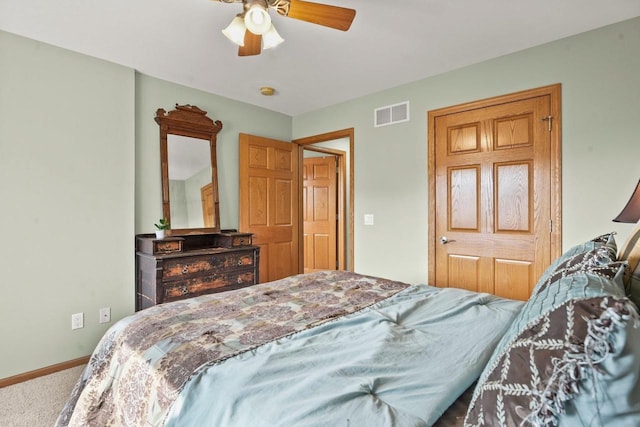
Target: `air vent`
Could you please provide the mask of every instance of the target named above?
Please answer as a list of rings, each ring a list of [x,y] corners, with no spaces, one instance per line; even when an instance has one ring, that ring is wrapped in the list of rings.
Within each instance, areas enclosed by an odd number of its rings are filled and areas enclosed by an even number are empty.
[[[404,122],[409,121],[409,100],[404,102],[382,107],[375,109],[374,114],[374,126],[379,127]]]

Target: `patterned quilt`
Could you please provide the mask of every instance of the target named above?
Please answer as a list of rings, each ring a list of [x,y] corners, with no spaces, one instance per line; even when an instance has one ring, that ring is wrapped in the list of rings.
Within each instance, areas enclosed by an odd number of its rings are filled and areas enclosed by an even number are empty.
[[[171,406],[189,379],[204,368],[272,341],[357,311],[390,297],[410,286],[403,283],[346,272],[331,271],[296,276],[270,283],[219,294],[209,295],[157,306],[144,310],[117,323],[102,338],[57,422],[58,426],[162,425]]]

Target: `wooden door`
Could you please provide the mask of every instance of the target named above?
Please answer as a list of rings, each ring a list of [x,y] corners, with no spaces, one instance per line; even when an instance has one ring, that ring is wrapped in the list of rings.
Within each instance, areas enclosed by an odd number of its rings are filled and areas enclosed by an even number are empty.
[[[337,240],[337,193],[336,158],[332,156],[323,157],[305,158],[303,162],[303,203],[304,273],[320,270],[336,270],[337,266],[336,246]]]
[[[298,158],[297,145],[291,143],[244,134],[240,134],[239,161],[239,189],[240,231],[254,233],[253,240],[254,244],[260,247],[260,282],[266,282],[297,274],[300,270],[299,262],[298,223],[298,207],[299,203],[298,186]]]
[[[435,170],[434,185],[434,232],[430,238],[431,253],[435,255],[435,263],[432,267],[435,286],[457,287],[480,292],[487,292],[508,298],[526,300],[541,275],[560,249],[559,156],[559,85],[448,109],[430,115],[430,130],[434,143],[431,169]]]
[[[202,211],[204,223],[204,227],[215,227],[214,216],[214,207],[213,184],[211,183],[201,187],[201,195]]]

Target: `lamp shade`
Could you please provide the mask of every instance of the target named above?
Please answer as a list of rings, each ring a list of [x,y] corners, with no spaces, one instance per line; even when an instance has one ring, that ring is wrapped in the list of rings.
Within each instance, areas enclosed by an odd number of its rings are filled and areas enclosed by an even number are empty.
[[[239,15],[234,18],[227,28],[221,31],[227,38],[236,44],[240,46],[244,46],[244,38],[246,29],[245,22],[242,16]]]
[[[262,37],[263,49],[268,49],[276,46],[284,42],[284,39],[281,37],[272,24],[269,30]]]
[[[265,7],[258,3],[253,3],[248,9],[245,14],[245,24],[248,30],[257,35],[262,35],[268,32],[272,25],[270,16]]]
[[[640,219],[640,180],[636,187],[634,192],[624,208],[617,217],[613,220],[614,222],[631,223],[637,223]]]

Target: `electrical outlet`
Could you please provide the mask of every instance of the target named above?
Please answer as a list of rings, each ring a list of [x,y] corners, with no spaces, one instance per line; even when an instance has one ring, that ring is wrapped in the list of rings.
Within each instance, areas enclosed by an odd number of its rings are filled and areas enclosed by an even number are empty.
[[[84,326],[84,317],[82,312],[78,313],[72,314],[71,321],[71,330],[76,329],[83,328]]]
[[[99,311],[99,323],[106,323],[110,322],[111,318],[110,307],[104,307],[106,308],[101,308]]]

